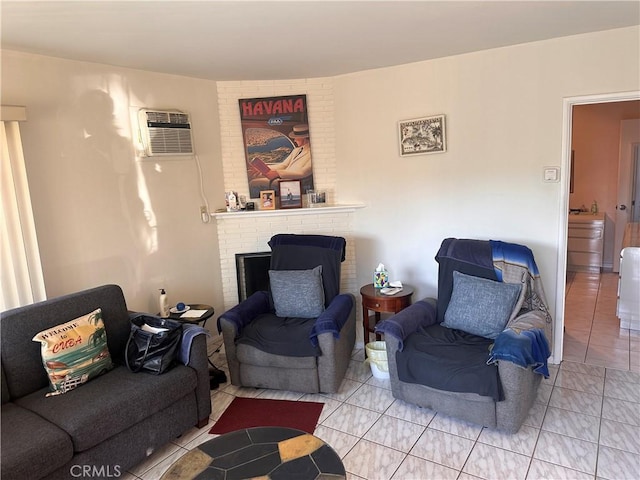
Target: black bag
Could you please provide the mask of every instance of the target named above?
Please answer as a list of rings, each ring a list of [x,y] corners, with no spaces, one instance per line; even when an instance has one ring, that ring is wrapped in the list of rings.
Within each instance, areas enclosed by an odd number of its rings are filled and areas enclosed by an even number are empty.
[[[133,372],[139,372],[143,370],[157,375],[163,373],[173,365],[182,336],[182,323],[174,320],[148,315],[139,315],[131,319],[131,330],[125,353],[126,366]],[[154,328],[167,329],[158,333],[154,333],[141,329],[144,324]]]

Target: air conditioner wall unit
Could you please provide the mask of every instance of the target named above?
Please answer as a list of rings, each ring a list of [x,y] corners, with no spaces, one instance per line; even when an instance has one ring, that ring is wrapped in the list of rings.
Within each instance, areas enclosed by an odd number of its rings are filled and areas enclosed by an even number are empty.
[[[190,119],[187,113],[176,111],[167,111],[144,109],[140,109],[138,116],[139,124],[142,142],[146,156],[172,156],[193,155],[194,151]]]

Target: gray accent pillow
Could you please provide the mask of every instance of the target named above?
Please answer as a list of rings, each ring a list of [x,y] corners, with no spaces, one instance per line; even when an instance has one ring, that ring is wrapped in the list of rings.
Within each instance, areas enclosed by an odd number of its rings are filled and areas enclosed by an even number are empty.
[[[487,338],[494,339],[503,331],[515,307],[523,285],[498,282],[483,278],[466,275],[457,271],[453,271],[453,289],[450,302],[447,308],[442,325],[449,328],[456,329]]]
[[[317,318],[324,310],[324,292],[322,280],[322,266],[320,265],[310,270],[269,270],[270,288],[277,317]]]

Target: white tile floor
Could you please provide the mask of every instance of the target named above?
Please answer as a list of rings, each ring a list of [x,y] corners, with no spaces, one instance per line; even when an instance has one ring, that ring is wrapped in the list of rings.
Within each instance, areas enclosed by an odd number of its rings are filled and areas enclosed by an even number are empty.
[[[355,350],[345,379],[338,393],[329,395],[307,395],[290,392],[237,388],[227,383],[211,393],[213,409],[210,424],[201,430],[196,429],[168,444],[129,472],[125,478],[155,480],[178,458],[194,446],[214,437],[207,432],[236,395],[321,402],[325,404],[315,434],[333,447],[342,458],[350,479],[516,479],[637,479],[640,471],[640,389],[639,354],[640,332],[620,331],[615,325],[615,300],[617,275],[570,274],[567,291],[565,359],[560,366],[550,366],[551,377],[544,380],[529,416],[517,434],[507,435],[419,408],[393,398],[387,381],[375,379],[363,362],[363,350]],[[224,355],[216,354],[213,358],[217,365],[225,367]]]

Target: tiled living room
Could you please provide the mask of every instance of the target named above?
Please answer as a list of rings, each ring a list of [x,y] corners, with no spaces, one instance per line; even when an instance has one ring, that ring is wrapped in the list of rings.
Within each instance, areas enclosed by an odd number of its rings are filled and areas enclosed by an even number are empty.
[[[3,262],[2,311],[104,285],[119,285],[127,303],[105,309],[105,323],[118,316],[118,331],[93,325],[91,362],[105,362],[104,340],[121,356],[131,326],[126,311],[158,313],[158,293],[165,289],[173,309],[180,302],[211,307],[210,338],[194,337],[194,367],[179,365],[161,375],[138,374],[139,383],[117,382],[123,365],[67,394],[44,397],[44,370],[65,365],[40,359],[23,370],[21,360],[41,354],[33,335],[41,329],[15,318],[11,328],[1,327],[3,373],[3,444],[35,446],[44,439],[56,447],[46,454],[35,452],[25,466],[45,469],[58,458],[88,452],[71,476],[158,479],[181,459],[218,435],[210,433],[236,398],[275,399],[324,404],[314,434],[336,451],[350,479],[495,478],[635,479],[640,468],[640,354],[637,330],[621,328],[616,313],[618,273],[610,273],[612,259],[620,255],[615,232],[620,219],[618,191],[631,174],[632,146],[640,143],[640,4],[631,1],[557,2],[237,1],[167,2],[9,1],[0,2],[2,28]],[[437,251],[446,238],[500,240],[528,246],[534,252],[553,324],[549,378],[543,379],[519,432],[508,434],[394,398],[389,380],[377,379],[364,361],[361,288],[371,283],[373,270],[383,262],[391,277],[413,290],[412,302],[438,294]],[[268,251],[270,238],[277,234],[333,235],[347,239],[339,290],[355,298],[356,342],[337,393],[302,394],[285,389],[235,387],[217,319],[238,303],[236,254]],[[314,189],[326,196],[326,206],[292,205],[271,210],[251,188],[256,172],[250,169],[242,100],[305,97],[308,117],[303,125],[277,116],[289,149],[310,141]],[[605,226],[603,255],[607,274],[566,273],[568,210],[597,202]],[[158,155],[143,134],[145,111],[188,117],[191,145],[184,155]],[[82,439],[74,445],[63,431],[26,430],[4,414],[17,406],[41,405],[30,423],[52,415],[78,429]],[[228,379],[215,387],[207,374],[204,349]],[[11,160],[17,210],[11,216],[4,202],[12,188],[6,160]],[[254,211],[228,211],[229,193],[253,204]],[[102,459],[149,457],[121,471]],[[37,313],[29,320],[57,325],[62,322]],[[155,409],[161,412],[147,423],[133,419]],[[93,319],[79,302],[68,310]],[[75,423],[74,407],[93,421]],[[5,371],[11,363],[9,390],[5,388]],[[426,130],[411,135],[414,122]]]
[[[568,358],[559,365],[550,365],[550,377],[543,380],[534,405],[519,432],[515,435],[505,434],[442,415],[393,398],[388,381],[376,379],[364,361],[363,349],[355,349],[345,380],[338,394],[302,394],[269,390],[239,388],[227,384],[212,392],[213,411],[210,425],[190,433],[170,444],[131,471],[131,478],[150,480],[160,477],[167,468],[194,446],[212,438],[208,431],[235,396],[242,396],[320,402],[325,404],[315,434],[331,445],[343,459],[348,479],[472,479],[476,478],[541,479],[630,479],[636,476],[640,462],[640,405],[637,400],[640,387],[640,331],[620,328],[615,313],[617,274],[594,274],[570,272],[567,284],[567,336],[564,343]],[[213,362],[225,369],[226,360],[220,339],[209,344]],[[571,344],[574,328],[584,331],[584,351]],[[584,296],[590,297],[591,307],[585,309],[579,299]]]

